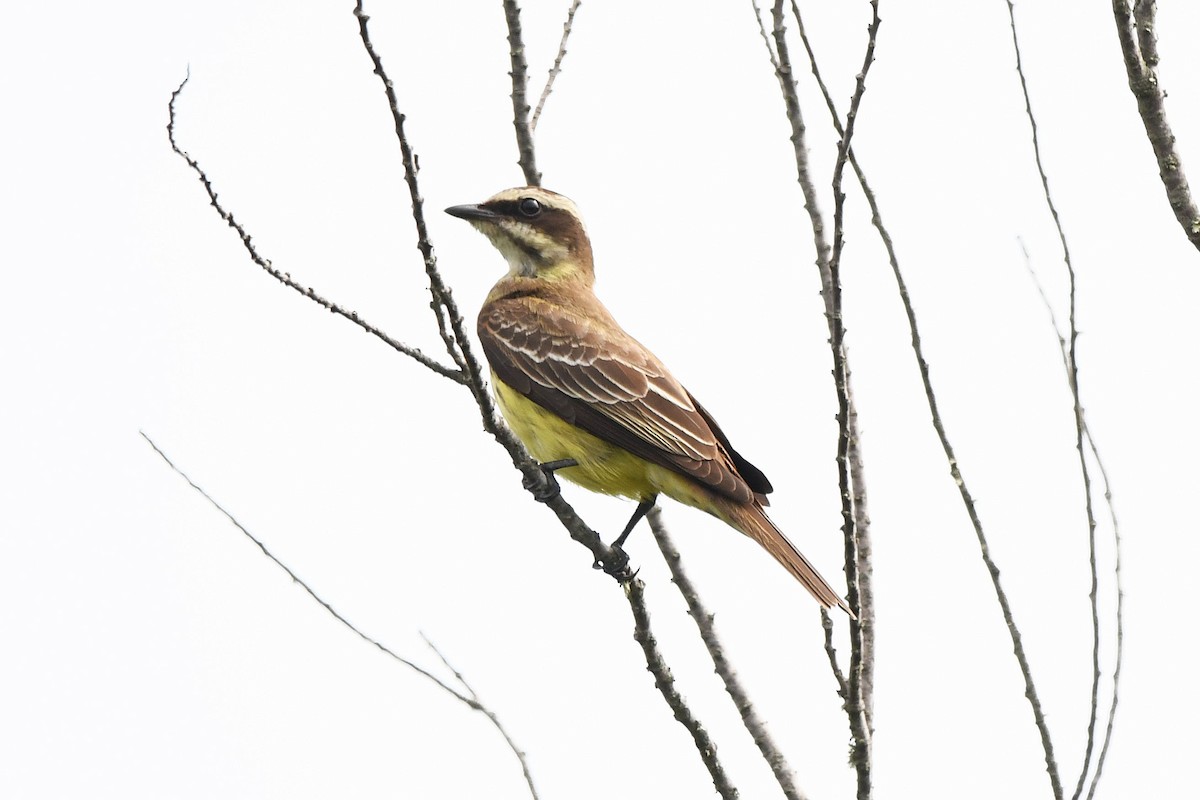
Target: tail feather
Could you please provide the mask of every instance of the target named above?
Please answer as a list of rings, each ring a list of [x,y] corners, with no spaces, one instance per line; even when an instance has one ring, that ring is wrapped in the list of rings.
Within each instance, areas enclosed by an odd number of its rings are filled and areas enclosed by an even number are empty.
[[[722,504],[721,515],[725,521],[758,543],[792,574],[825,609],[837,605],[853,618],[853,613],[846,602],[818,572],[812,564],[774,524],[757,504],[742,504],[729,501]]]

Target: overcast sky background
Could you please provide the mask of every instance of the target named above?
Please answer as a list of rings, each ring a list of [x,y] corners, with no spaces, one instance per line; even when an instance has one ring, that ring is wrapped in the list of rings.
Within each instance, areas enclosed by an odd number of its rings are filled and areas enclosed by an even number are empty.
[[[12,4],[0,29],[3,335],[0,471],[0,795],[13,798],[528,797],[517,763],[489,723],[338,625],[156,456],[137,433],[143,431],[347,618],[403,655],[437,669],[422,630],[467,677],[525,750],[543,798],[709,797],[713,788],[689,740],[652,687],[620,591],[521,488],[504,452],[482,432],[469,395],[273,281],[252,264],[165,138],[167,99],[190,66],[192,79],[179,103],[179,137],[274,264],[416,347],[440,354],[387,105],[359,40],[351,2],[233,2]],[[545,185],[578,201],[594,239],[600,295],[630,331],[660,355],[776,486],[772,515],[829,577],[841,579],[831,355],[783,105],[748,3],[588,2],[581,7],[563,71],[536,134]],[[1069,790],[1081,764],[1091,678],[1086,531],[1070,401],[1054,336],[1021,257],[1020,239],[1065,320],[1066,274],[1035,170],[1004,3],[886,3],[855,142],[905,268],[946,422],[1012,596]],[[1121,704],[1101,797],[1182,797],[1194,760],[1196,496],[1200,259],[1171,214],[1123,71],[1108,3],[1019,4],[1023,54],[1047,169],[1079,274],[1079,363],[1088,418],[1108,465],[1125,538],[1126,662]],[[845,318],[862,426],[875,545],[879,634],[875,755],[879,797],[1049,797],[1041,752],[1009,641],[972,532],[930,425],[893,279],[858,190],[848,180]],[[439,210],[521,183],[512,131],[507,45],[501,3],[369,3],[374,39],[405,110],[442,273],[470,319],[504,264],[481,236]],[[764,552],[705,515],[668,503],[665,516],[753,700],[812,798],[851,797],[847,730],[822,648],[815,603]],[[779,793],[723,692],[647,530],[639,530],[628,548],[646,583],[656,631],[677,679],[745,798]],[[1159,3],[1161,75],[1184,162],[1200,182],[1200,9],[1182,1]],[[831,89],[844,109],[864,47],[867,3],[802,3]],[[534,97],[555,54],[567,2],[536,2],[523,11]],[[814,170],[826,214],[836,138],[805,68],[799,72]],[[567,487],[567,497],[594,528],[616,535],[632,506]],[[1112,538],[1099,505],[1106,669],[1111,669]]]

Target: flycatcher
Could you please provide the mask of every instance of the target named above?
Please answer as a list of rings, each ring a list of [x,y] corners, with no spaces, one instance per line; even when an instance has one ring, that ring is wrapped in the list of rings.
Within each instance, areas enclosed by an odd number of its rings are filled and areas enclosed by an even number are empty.
[[[638,508],[615,544],[620,545],[661,494],[710,513],[762,545],[825,607],[836,605],[848,610],[847,604],[764,513],[772,487],[765,475],[736,451],[713,418],[651,352],[623,330],[594,294],[593,250],[576,205],[566,197],[535,187],[507,189],[480,204],[453,206],[445,211],[469,222],[489,239],[507,261],[510,271],[492,288],[478,318],[478,333],[490,367],[494,392],[509,426],[543,467],[591,490],[638,500]]]

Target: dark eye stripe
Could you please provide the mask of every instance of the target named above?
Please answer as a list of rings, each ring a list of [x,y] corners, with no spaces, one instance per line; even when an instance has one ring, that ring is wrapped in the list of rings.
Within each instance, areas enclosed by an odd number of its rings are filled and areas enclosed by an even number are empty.
[[[513,200],[502,200],[500,201],[493,201],[482,204],[482,206],[500,215],[513,217],[520,216],[517,201]]]

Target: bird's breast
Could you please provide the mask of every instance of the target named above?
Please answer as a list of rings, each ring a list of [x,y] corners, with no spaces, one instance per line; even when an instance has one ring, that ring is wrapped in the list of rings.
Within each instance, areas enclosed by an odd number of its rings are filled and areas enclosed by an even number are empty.
[[[569,422],[537,404],[498,378],[493,371],[492,383],[499,407],[508,425],[535,459],[542,463],[566,459],[575,459],[579,465],[556,471],[557,475],[592,491],[642,500],[653,496],[661,490],[651,481],[650,473],[658,470],[647,461],[621,448],[608,443]]]

